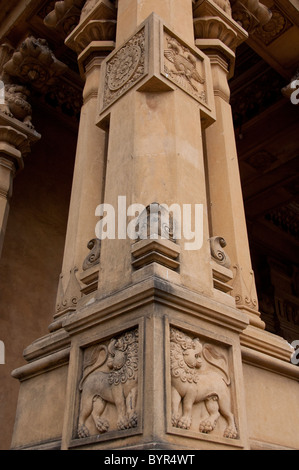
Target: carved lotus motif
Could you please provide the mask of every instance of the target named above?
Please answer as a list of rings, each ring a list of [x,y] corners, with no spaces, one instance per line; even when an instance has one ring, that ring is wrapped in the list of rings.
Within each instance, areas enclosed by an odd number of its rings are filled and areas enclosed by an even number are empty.
[[[117,59],[111,66],[108,81],[108,85],[111,91],[115,91],[121,88],[134,74],[138,66],[141,56],[141,48],[137,45],[129,45],[129,46],[121,50]]]

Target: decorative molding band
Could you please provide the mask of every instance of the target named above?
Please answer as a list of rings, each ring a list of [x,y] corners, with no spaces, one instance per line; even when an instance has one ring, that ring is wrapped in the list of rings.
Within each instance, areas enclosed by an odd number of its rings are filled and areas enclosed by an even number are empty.
[[[12,372],[12,377],[21,381],[27,380],[35,376],[46,373],[44,371],[49,371],[65,365],[69,363],[70,348],[67,348],[47,356],[25,365],[17,369]]]

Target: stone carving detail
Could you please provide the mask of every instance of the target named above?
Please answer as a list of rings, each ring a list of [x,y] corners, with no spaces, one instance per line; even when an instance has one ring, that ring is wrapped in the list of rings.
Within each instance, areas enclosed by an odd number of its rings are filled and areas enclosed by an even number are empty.
[[[223,249],[226,245],[226,241],[222,237],[216,236],[210,238],[210,245],[212,258],[219,264],[227,268],[230,268],[231,264],[230,258],[228,256]]]
[[[206,98],[205,91],[203,86],[199,87],[205,83],[205,79],[200,74],[197,69],[198,62],[199,62],[197,58],[190,48],[186,47],[175,38],[166,33],[165,34],[166,47],[164,51],[164,56],[166,60],[164,64],[164,73],[169,80],[170,80],[198,99],[205,102]]]
[[[10,76],[21,81],[24,84],[29,84],[42,92],[47,91],[50,86],[55,84],[56,78],[65,72],[67,68],[67,66],[58,60],[56,58],[48,46],[46,40],[42,39],[37,39],[32,36],[26,38],[17,50],[13,54],[11,58],[4,66],[4,72]]]
[[[14,48],[8,43],[0,45],[0,79],[4,84],[4,88],[3,93],[4,103],[0,105],[0,111],[11,117],[15,118],[26,124],[29,128],[33,128],[32,122],[32,108],[28,100],[30,93],[26,86],[21,84],[15,84],[9,75],[5,71],[5,65],[11,58],[14,52]]]
[[[138,240],[143,239],[158,239],[159,237],[175,241],[175,232],[174,221],[172,215],[164,206],[154,202],[147,206],[145,210],[139,215],[137,227],[138,235]]]
[[[63,276],[61,273],[60,277],[56,305],[56,312],[60,314],[67,313],[65,312],[76,310],[78,301],[81,296],[80,289],[80,285],[78,279],[77,281],[76,273],[78,270],[75,266],[70,272],[70,276],[68,284],[66,289],[64,292],[63,285]]]
[[[198,423],[198,431],[205,433],[209,433],[214,430],[221,416],[226,420],[226,427],[224,431],[224,437],[234,439],[238,437],[234,416],[231,409],[230,384],[230,378],[228,372],[228,368],[227,357],[214,346],[208,343],[202,344],[198,337],[192,337],[177,329],[170,327],[170,351],[171,373],[172,397],[172,425],[177,428],[190,429],[192,422],[194,406],[198,404],[204,404],[206,413],[206,417]]]
[[[265,25],[271,18],[272,14],[270,10],[264,5],[257,0],[231,0],[232,13],[233,19],[245,29],[248,33],[252,33],[258,25]]]
[[[279,10],[277,6],[273,6],[271,9],[272,16],[270,20],[265,24],[257,27],[254,32],[254,37],[259,39],[268,46],[271,43],[293,25],[284,14]]]
[[[255,283],[253,270],[249,272],[251,279],[250,285],[246,285],[243,276],[242,272],[242,268],[237,264],[233,266],[236,272],[233,283],[233,291],[237,307],[241,308],[243,307],[255,310],[259,309],[258,308],[258,302],[255,296]]]
[[[119,50],[110,58],[106,65],[105,87],[103,103],[104,109],[117,99],[138,82],[146,73],[145,60],[145,28],[143,28]]]
[[[0,110],[9,116],[17,119],[22,122],[30,128],[33,129],[34,127],[32,123],[32,109],[31,104],[27,101],[30,96],[30,91],[23,85],[9,84],[5,84],[5,103],[0,106]]]
[[[217,5],[225,12],[230,16],[232,16],[232,12],[230,2],[229,0],[213,0],[216,5]]]
[[[83,7],[85,0],[64,0],[55,2],[54,8],[52,11],[48,11],[44,20],[45,25],[51,28],[56,28],[61,29],[64,33],[66,35],[70,34],[72,30],[76,27],[79,22],[81,13],[81,8]]]
[[[138,329],[134,329],[126,332],[105,344],[103,343],[91,348],[87,349],[84,355],[83,375],[79,385],[79,389],[81,393],[81,401],[78,428],[78,436],[82,439],[91,435],[91,428],[95,426],[96,433],[103,433],[114,429],[123,430],[137,427],[138,422],[137,409],[138,385]],[[115,426],[111,425],[111,420],[109,410],[105,412],[108,404],[112,405],[117,415],[117,422]]]
[[[84,271],[91,267],[95,266],[95,265],[99,264],[101,249],[101,240],[96,238],[97,239],[92,239],[88,244],[87,246],[89,250],[91,250],[87,257],[85,259],[83,263],[83,269]]]

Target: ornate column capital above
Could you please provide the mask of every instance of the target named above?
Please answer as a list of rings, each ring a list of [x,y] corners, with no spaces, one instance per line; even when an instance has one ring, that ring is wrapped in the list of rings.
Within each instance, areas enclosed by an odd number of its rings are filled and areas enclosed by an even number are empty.
[[[0,104],[0,110],[8,116],[16,119],[24,123],[28,128],[33,128],[32,121],[32,108],[29,101],[30,93],[30,89],[34,89],[43,94],[47,93],[52,86],[56,84],[57,78],[67,71],[67,66],[58,60],[48,46],[46,40],[29,36],[15,49],[9,44],[2,44],[0,47],[0,77],[5,86],[4,95],[4,104]]]
[[[229,79],[233,74],[235,55],[235,51],[238,45],[245,41],[256,26],[264,24],[271,19],[271,12],[257,0],[196,0],[193,6],[194,28],[196,44],[200,49],[207,50],[218,50],[220,54],[226,58],[229,68]]]
[[[117,11],[113,4],[108,0],[89,0],[85,5],[78,25],[65,40],[65,44],[71,49],[75,51],[78,55],[78,63],[81,76],[84,78],[86,66],[92,57],[101,56],[104,58],[115,48],[115,44]]]
[[[10,80],[17,79],[24,84],[29,84],[42,92],[47,91],[50,86],[55,83],[55,79],[66,71],[67,66],[58,60],[48,46],[47,41],[43,39],[37,39],[33,36],[29,36],[24,40],[3,67],[3,71],[12,79]]]
[[[272,16],[272,12],[264,5],[257,0],[230,0],[231,5],[232,9],[232,15],[235,21],[239,24],[250,34],[254,31],[257,26],[262,26],[269,22]]]
[[[16,171],[23,169],[24,165],[23,158],[27,156],[31,151],[31,145],[38,141],[42,137],[35,130],[30,128],[25,124],[18,120],[0,111],[0,150],[1,156],[6,158],[14,163]]]

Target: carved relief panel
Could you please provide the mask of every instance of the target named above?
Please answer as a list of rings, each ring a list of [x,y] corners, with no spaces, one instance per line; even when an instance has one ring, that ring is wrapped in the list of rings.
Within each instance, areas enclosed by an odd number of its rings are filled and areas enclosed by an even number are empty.
[[[139,346],[137,328],[125,332],[111,339],[84,349],[83,368],[79,386],[80,400],[78,424],[76,430],[76,437],[81,439],[101,434],[105,434],[111,431],[124,430],[136,428],[138,424],[138,410],[137,406],[138,396],[138,354]]]
[[[206,117],[214,119],[214,103],[213,86],[209,59],[202,51],[187,44],[166,26],[158,16],[152,13],[144,22],[133,36],[119,48],[111,53],[103,63],[103,77],[99,94],[101,100],[99,104],[100,114],[99,126],[105,127],[104,123],[106,115],[110,112],[110,107],[126,93],[134,87],[138,92],[165,92],[182,90],[199,103],[201,112]]]
[[[164,60],[162,72],[166,78],[174,83],[185,91],[197,100],[206,103],[207,100],[205,86],[206,79],[204,78],[205,74],[203,60],[189,47],[165,29],[164,32],[164,46]]]
[[[147,72],[145,57],[146,35],[146,28],[144,27],[135,34],[132,38],[110,57],[106,64],[105,80],[103,102],[103,109],[106,108],[121,96],[144,77]]]
[[[190,430],[194,436],[199,438],[204,434],[219,438],[232,439],[239,439],[239,433],[234,408],[232,388],[232,381],[228,348],[221,344],[215,344],[192,334],[188,334],[174,327],[170,327],[170,365],[171,387],[171,432],[182,430]]]

